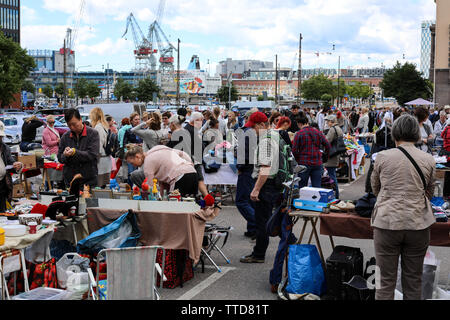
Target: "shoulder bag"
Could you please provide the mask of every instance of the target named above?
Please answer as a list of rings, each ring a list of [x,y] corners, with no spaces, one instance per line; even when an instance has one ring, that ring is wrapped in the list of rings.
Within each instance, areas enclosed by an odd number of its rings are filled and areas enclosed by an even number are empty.
[[[332,142],[329,154],[329,158],[333,158],[334,156],[342,154],[346,152],[347,150],[343,137],[344,136],[339,136],[335,127],[334,125],[333,128],[335,131],[336,137]]]

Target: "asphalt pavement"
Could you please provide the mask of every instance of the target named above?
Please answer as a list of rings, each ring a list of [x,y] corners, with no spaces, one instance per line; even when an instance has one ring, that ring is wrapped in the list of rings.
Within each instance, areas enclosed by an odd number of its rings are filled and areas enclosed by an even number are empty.
[[[220,214],[212,223],[224,226],[230,226],[234,228],[226,245],[222,250],[231,261],[228,265],[218,252],[213,252],[212,257],[220,267],[222,272],[219,273],[209,261],[205,260],[206,268],[203,274],[200,266],[195,270],[193,279],[184,284],[184,288],[166,289],[161,290],[162,299],[175,300],[230,300],[234,301],[245,300],[278,300],[277,295],[270,292],[269,276],[277,249],[279,238],[270,238],[270,243],[267,251],[265,263],[261,264],[245,264],[238,262],[241,257],[251,253],[254,243],[244,236],[245,228],[245,221],[229,200],[229,206],[224,207]],[[441,259],[438,285],[446,286],[450,275],[450,252],[448,248],[438,247],[430,247],[440,261]],[[360,248],[364,256],[364,265],[374,254],[373,240],[363,240],[334,237],[335,245],[343,245]],[[350,184],[340,184],[341,198],[347,200],[356,200],[364,194],[365,174]],[[331,255],[332,251],[329,236],[319,236],[325,259]],[[299,221],[294,227],[294,234],[298,237],[303,223]],[[306,232],[307,237],[311,232],[311,228],[309,223]]]

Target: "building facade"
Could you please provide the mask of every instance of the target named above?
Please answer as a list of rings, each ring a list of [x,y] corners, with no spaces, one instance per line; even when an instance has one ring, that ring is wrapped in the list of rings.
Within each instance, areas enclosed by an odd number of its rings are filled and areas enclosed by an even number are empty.
[[[217,70],[217,75],[223,78],[227,78],[231,72],[234,79],[238,78],[242,78],[243,72],[253,71],[257,71],[263,69],[274,69],[274,62],[267,62],[255,60],[235,60],[228,58],[224,61],[220,61]]]
[[[428,20],[421,23],[421,45],[420,66],[420,70],[423,74],[425,78],[429,78],[430,63],[432,43],[431,34],[431,26],[435,24],[436,21]]]
[[[35,71],[46,73],[50,72],[63,73],[64,71],[64,52],[51,50],[28,50],[28,54],[35,60],[36,66]],[[75,73],[75,54],[72,50],[72,52],[66,56],[66,67],[67,73]]]
[[[20,43],[20,0],[0,0],[0,31],[4,33],[8,37],[14,40],[15,42]]]
[[[450,1],[446,0],[435,0],[436,6],[436,25],[431,27],[432,47],[432,53],[430,73],[430,80],[432,80],[435,86],[434,99],[435,103],[439,106],[450,105],[450,14]]]

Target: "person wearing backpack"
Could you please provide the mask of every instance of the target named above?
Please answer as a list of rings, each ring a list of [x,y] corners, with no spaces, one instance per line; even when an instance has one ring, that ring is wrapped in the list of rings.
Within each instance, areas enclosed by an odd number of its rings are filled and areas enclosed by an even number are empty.
[[[254,166],[252,177],[255,181],[255,185],[250,195],[250,200],[254,202],[256,229],[256,243],[251,254],[240,258],[240,263],[264,263],[266,251],[269,244],[269,236],[266,230],[266,225],[282,195],[282,188],[278,188],[276,179],[280,176],[279,167],[280,143],[284,144],[277,131],[269,129],[269,124],[267,116],[263,113],[258,111],[251,115],[245,127],[254,129],[259,138],[259,142],[255,153]]]
[[[343,132],[337,122],[336,116],[332,115],[328,115],[325,119],[328,123],[330,129],[327,134],[326,137],[330,145],[336,144],[338,139],[343,136]],[[339,154],[337,154],[329,158],[327,162],[323,165],[327,170],[329,176],[334,182],[336,187],[335,192],[336,199],[339,199],[339,191],[337,178],[336,174],[336,170],[339,165]]]
[[[105,118],[103,111],[98,107],[92,109],[89,116],[92,127],[98,132],[100,141],[99,150],[99,157],[97,163],[98,172],[97,181],[97,185],[104,189],[109,182],[112,168],[111,154],[108,148],[109,143],[108,142],[109,125]],[[111,138],[111,133],[109,135]]]

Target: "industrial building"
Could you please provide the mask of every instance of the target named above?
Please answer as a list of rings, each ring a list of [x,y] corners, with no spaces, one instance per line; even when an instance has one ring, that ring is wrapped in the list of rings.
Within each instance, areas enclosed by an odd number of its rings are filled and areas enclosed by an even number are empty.
[[[8,37],[14,40],[15,42],[20,43],[20,0],[0,0],[0,31],[4,33]]]
[[[431,33],[431,57],[429,78],[434,84],[435,89],[434,98],[435,103],[439,106],[450,105],[450,15],[448,14],[450,11],[450,1],[446,0],[435,0],[436,6],[436,24],[430,27]]]

